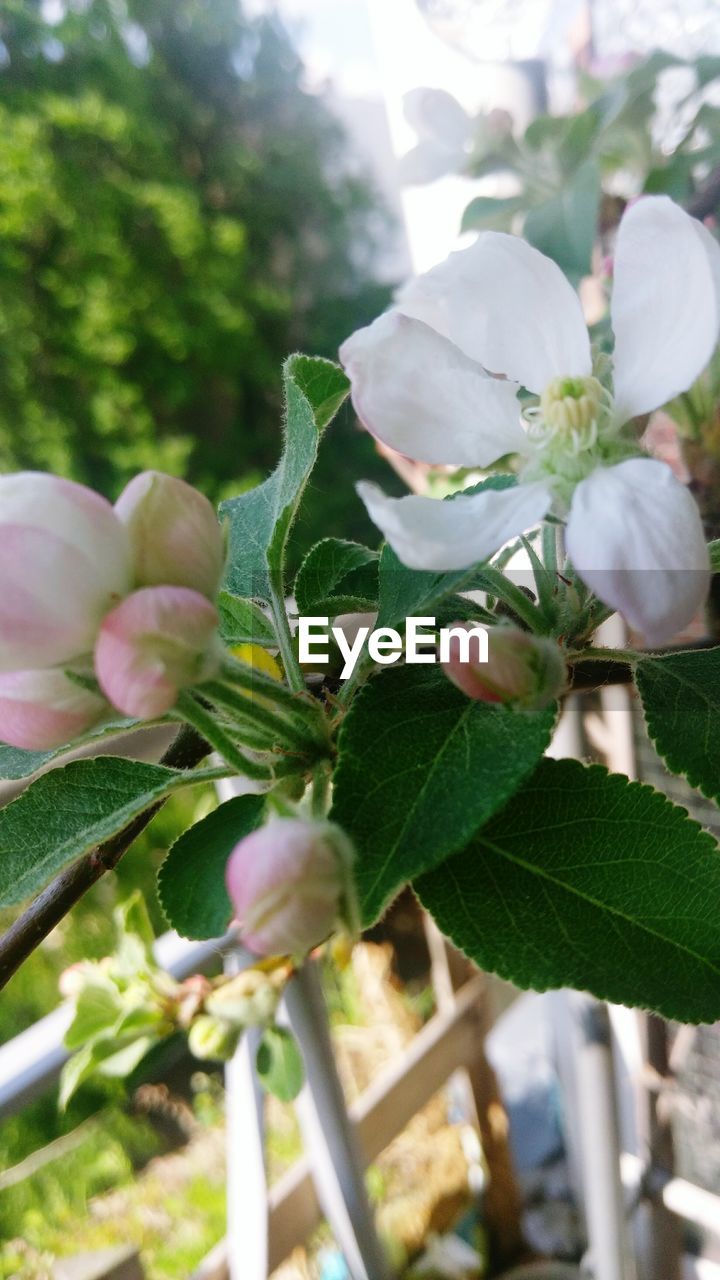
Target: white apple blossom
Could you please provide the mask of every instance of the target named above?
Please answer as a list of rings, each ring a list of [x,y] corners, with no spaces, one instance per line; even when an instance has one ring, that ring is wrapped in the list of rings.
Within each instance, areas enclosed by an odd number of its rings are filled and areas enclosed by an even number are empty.
[[[420,87],[405,93],[403,100],[404,117],[418,135],[418,143],[402,157],[399,163],[401,181],[408,185],[429,183],[446,174],[461,171],[467,160],[467,149],[473,137],[473,121],[458,101],[444,90]]]
[[[503,108],[496,108],[473,117],[465,110],[455,97],[444,90],[426,87],[419,87],[404,94],[403,109],[406,120],[418,136],[418,143],[400,158],[398,167],[401,182],[406,185],[429,184],[446,175],[462,172],[467,167],[474,143],[490,148],[512,132],[513,122],[509,113]]]
[[[357,486],[371,517],[404,564],[417,569],[459,569],[488,558],[508,541],[551,514],[567,520],[567,549],[576,572],[604,603],[617,610],[653,645],[670,637],[692,618],[708,593],[709,561],[697,505],[666,464],[643,455],[627,423],[687,389],[709,361],[717,341],[720,319],[720,250],[708,231],[666,197],[645,197],[625,212],[617,236],[611,318],[615,341],[612,380],[594,374],[589,337],[578,297],[557,265],[519,238],[490,231],[404,288],[395,308],[347,339],[339,354],[352,382],[353,405],[366,427],[387,445],[427,463],[487,467],[510,452],[521,456],[517,486],[455,497],[450,503],[415,495],[393,500],[371,483]],[[535,398],[521,410],[517,395],[522,387]]]

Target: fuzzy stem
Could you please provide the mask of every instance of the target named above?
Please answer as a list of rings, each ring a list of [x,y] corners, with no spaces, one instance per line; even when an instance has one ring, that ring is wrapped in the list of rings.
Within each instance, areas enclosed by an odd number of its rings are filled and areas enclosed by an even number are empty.
[[[295,651],[284,600],[280,592],[272,584],[270,606],[282,662],[286,677],[290,688],[297,692],[305,690],[305,679]]]
[[[176,715],[197,730],[214,749],[240,774],[253,780],[268,781],[272,779],[273,773],[267,766],[256,763],[248,758],[227,735],[214,718],[190,693],[184,692],[179,695],[176,706]]]

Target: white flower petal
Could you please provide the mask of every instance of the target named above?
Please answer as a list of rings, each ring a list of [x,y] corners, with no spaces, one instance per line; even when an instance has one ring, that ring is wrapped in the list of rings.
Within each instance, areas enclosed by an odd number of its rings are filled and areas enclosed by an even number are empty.
[[[720,250],[708,231],[666,196],[644,197],[625,212],[617,235],[611,315],[615,338],[614,389],[618,418],[621,422],[656,408],[689,387],[708,362],[718,338],[720,315]]]
[[[567,531],[567,550],[577,573],[602,601],[619,611],[649,644],[658,645],[673,637],[693,619],[705,600],[709,584],[709,560],[698,509],[689,491],[675,477],[667,464],[650,458],[636,458],[594,472],[578,486],[573,497]]]
[[[393,310],[352,335],[340,348],[340,357],[352,384],[352,400],[357,414],[370,432],[398,451],[424,463],[487,466],[508,452],[526,452],[527,439],[521,424],[516,384],[490,378],[453,345],[429,327]]]
[[[398,160],[398,174],[401,184],[405,186],[430,184],[447,174],[458,172],[464,165],[465,152],[459,148],[450,148],[441,143],[431,139],[424,139]]]
[[[374,484],[362,482],[356,487],[372,520],[380,529],[402,563],[411,568],[429,570],[447,570],[464,568],[488,558],[512,537],[522,533],[543,518],[550,506],[552,497],[549,487],[542,483],[530,483],[503,490],[487,490],[474,495],[459,495],[451,500],[443,501],[423,496],[411,495],[397,499],[388,497]]]
[[[585,376],[591,372],[590,343],[579,299],[558,266],[519,237],[491,231],[482,233],[469,248],[451,254],[447,260],[403,287],[396,302],[401,311],[430,325],[493,374],[502,374],[538,394],[555,376]]]
[[[421,139],[427,139],[442,144],[447,150],[460,150],[471,137],[472,129],[472,119],[455,97],[444,90],[420,87],[406,93],[403,98],[403,109],[406,120]]]

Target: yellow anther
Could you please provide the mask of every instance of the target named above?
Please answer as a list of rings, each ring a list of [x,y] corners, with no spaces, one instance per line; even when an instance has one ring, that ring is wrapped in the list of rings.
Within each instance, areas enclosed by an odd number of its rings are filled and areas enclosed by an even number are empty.
[[[540,407],[543,423],[553,434],[568,437],[575,451],[579,448],[590,447],[596,438],[598,420],[605,397],[603,387],[596,378],[591,376],[580,378],[555,378],[546,387],[541,396]]]

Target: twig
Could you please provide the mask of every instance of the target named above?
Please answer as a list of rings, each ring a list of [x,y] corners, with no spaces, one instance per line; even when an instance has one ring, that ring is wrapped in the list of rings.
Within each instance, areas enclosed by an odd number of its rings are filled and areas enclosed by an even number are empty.
[[[96,847],[57,876],[26,909],[0,938],[0,990],[24,961],[88,890],[107,872],[114,869],[135,840],[165,802],[160,800],[135,818],[120,832]],[[161,759],[163,766],[179,769],[192,769],[209,753],[210,747],[194,730],[186,727],[181,730]]]

